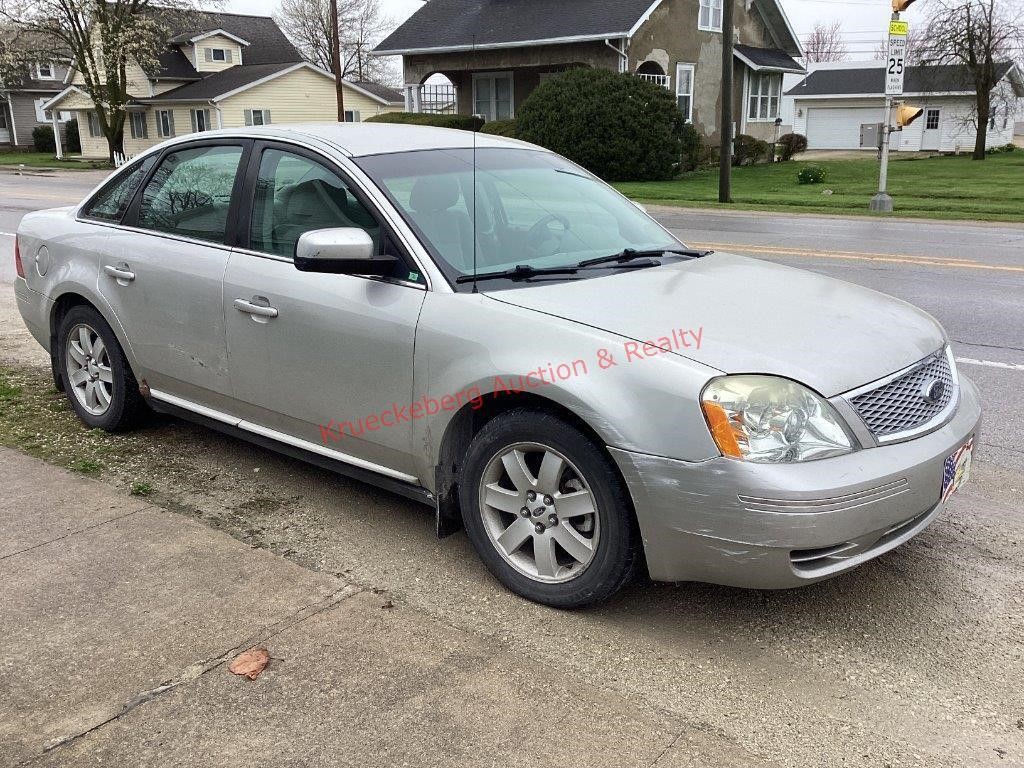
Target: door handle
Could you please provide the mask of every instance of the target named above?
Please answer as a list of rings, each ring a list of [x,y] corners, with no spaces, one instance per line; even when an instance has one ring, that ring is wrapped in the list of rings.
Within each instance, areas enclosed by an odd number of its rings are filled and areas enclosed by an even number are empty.
[[[105,273],[119,281],[130,282],[135,279],[135,273],[129,270],[127,264],[116,267],[111,265],[104,265],[103,269]]]
[[[255,316],[267,318],[274,318],[278,317],[278,309],[270,306],[257,304],[247,300],[236,298],[233,302],[233,306],[239,311]],[[257,299],[263,297],[253,297]]]

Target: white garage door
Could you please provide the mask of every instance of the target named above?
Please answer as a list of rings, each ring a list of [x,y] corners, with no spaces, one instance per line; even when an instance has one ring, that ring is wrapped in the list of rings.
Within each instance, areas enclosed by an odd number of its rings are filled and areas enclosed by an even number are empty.
[[[813,107],[808,110],[807,127],[808,149],[858,149],[860,142],[860,128],[862,124],[881,122],[883,109],[870,107],[846,108],[835,108]]]

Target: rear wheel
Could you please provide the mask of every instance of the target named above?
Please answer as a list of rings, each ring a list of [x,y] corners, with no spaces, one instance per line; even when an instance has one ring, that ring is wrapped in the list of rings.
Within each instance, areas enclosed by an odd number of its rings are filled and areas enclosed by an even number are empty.
[[[90,306],[80,305],[69,310],[62,320],[58,332],[58,360],[65,393],[77,415],[88,426],[113,432],[129,428],[145,410],[145,404],[138,390],[138,385],[112,329],[98,312]]]
[[[550,414],[519,408],[493,418],[474,438],[467,453],[460,498],[465,527],[474,547],[489,570],[511,590],[531,600],[562,608],[582,607],[608,599],[632,577],[638,560],[638,536],[627,492],[611,460],[582,431]]]

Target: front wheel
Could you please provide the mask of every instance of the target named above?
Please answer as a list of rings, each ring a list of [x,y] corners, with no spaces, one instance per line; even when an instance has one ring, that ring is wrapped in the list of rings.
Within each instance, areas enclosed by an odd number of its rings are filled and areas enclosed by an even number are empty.
[[[639,556],[639,540],[629,497],[616,469],[608,456],[577,428],[547,413],[519,408],[497,416],[478,433],[469,447],[460,486],[460,500],[465,528],[477,552],[490,571],[511,590],[528,599],[560,608],[575,608],[598,603],[612,597],[634,574]]]

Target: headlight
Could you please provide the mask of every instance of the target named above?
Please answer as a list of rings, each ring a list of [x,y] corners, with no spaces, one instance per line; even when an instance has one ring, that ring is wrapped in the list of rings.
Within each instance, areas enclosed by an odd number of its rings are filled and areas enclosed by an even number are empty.
[[[702,396],[702,407],[714,440],[725,456],[760,463],[785,463],[807,461],[845,454],[853,450],[852,442],[837,413],[829,403],[805,387],[787,379],[761,375],[735,375],[715,379],[706,386]]]

